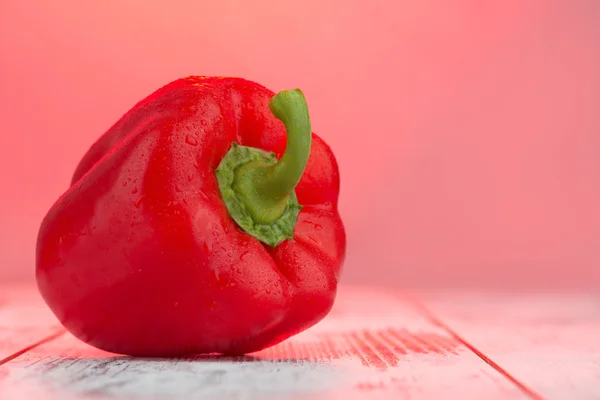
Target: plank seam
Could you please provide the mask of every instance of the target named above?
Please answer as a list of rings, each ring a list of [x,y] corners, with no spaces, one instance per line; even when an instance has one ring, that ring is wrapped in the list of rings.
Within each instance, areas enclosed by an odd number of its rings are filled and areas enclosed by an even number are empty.
[[[37,347],[41,345],[49,342],[56,339],[66,333],[66,330],[61,329],[51,334],[28,346],[23,348],[0,360],[0,366],[4,365],[20,356]]]
[[[463,345],[491,367],[507,379],[526,395],[535,400],[544,400],[543,397],[507,371],[460,335],[447,324],[440,319],[419,300],[406,297],[405,299],[412,303],[422,315],[432,323],[445,331],[457,341]]]

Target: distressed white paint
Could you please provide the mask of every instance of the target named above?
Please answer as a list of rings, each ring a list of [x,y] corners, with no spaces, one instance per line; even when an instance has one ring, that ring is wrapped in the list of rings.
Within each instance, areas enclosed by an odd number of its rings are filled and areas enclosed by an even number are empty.
[[[1,360],[53,333],[61,330],[60,325],[48,308],[43,305],[40,295],[34,288],[22,286],[18,287],[12,286],[10,287],[0,287],[0,360]]]
[[[440,319],[468,342],[547,399],[566,400],[600,399],[600,295],[567,293],[505,294],[489,294],[447,293],[443,295],[426,296],[425,301],[431,312],[438,315]]]
[[[328,318],[313,328],[275,347],[253,355],[253,360],[226,360],[204,357],[175,360],[150,360],[119,357],[90,347],[78,341],[68,334],[32,349],[19,357],[0,367],[0,399],[22,399],[35,398],[40,400],[101,399],[247,399],[251,400],[294,399],[523,399],[527,398],[518,388],[465,347],[451,338],[445,331],[433,325],[414,308],[394,295],[376,290],[342,289],[335,307]],[[41,302],[25,302],[20,305],[18,301],[11,304],[9,314],[18,319],[23,309],[36,310],[47,316],[47,311]]]

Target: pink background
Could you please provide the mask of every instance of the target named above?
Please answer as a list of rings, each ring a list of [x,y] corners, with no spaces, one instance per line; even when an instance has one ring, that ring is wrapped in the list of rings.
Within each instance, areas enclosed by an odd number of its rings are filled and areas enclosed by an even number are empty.
[[[116,0],[94,1],[68,0],[0,0],[0,258],[0,280],[33,279],[35,238],[40,221],[55,199],[65,190],[77,162],[89,145],[136,102],[171,80],[193,74],[237,76],[255,80],[275,90],[300,86],[307,95],[315,131],[328,141],[337,154],[342,174],[341,210],[348,230],[348,250],[344,281],[424,287],[463,286],[494,287],[597,287],[600,283],[600,0],[538,1],[351,0],[245,0],[184,1]]]

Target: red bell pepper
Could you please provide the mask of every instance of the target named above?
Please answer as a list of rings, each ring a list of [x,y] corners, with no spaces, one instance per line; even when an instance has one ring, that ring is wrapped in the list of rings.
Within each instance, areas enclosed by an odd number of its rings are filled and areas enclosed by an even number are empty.
[[[278,343],[314,325],[328,313],[333,303],[346,245],[345,232],[338,211],[339,173],[334,154],[321,138],[312,133],[304,95],[297,89],[275,94],[259,84],[236,78],[191,77],[170,83],[144,99],[112,126],[89,150],[78,165],[70,187],[51,208],[40,226],[37,243],[36,274],[40,294],[63,325],[76,337],[93,346],[110,352],[138,356],[171,356],[206,353],[241,354],[257,351]]]

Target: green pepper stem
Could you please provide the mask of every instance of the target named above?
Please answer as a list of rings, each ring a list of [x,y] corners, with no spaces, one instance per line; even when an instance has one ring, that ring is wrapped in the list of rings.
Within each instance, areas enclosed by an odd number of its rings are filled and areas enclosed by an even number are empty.
[[[300,180],[307,164],[310,152],[312,136],[310,119],[304,94],[298,89],[279,92],[270,100],[269,107],[274,116],[283,122],[287,132],[287,143],[285,151],[280,160],[274,164],[269,165],[261,162],[250,162],[238,168],[235,172],[233,187],[236,192],[243,197],[247,209],[251,214],[256,223],[271,224],[283,214],[288,198]]]

